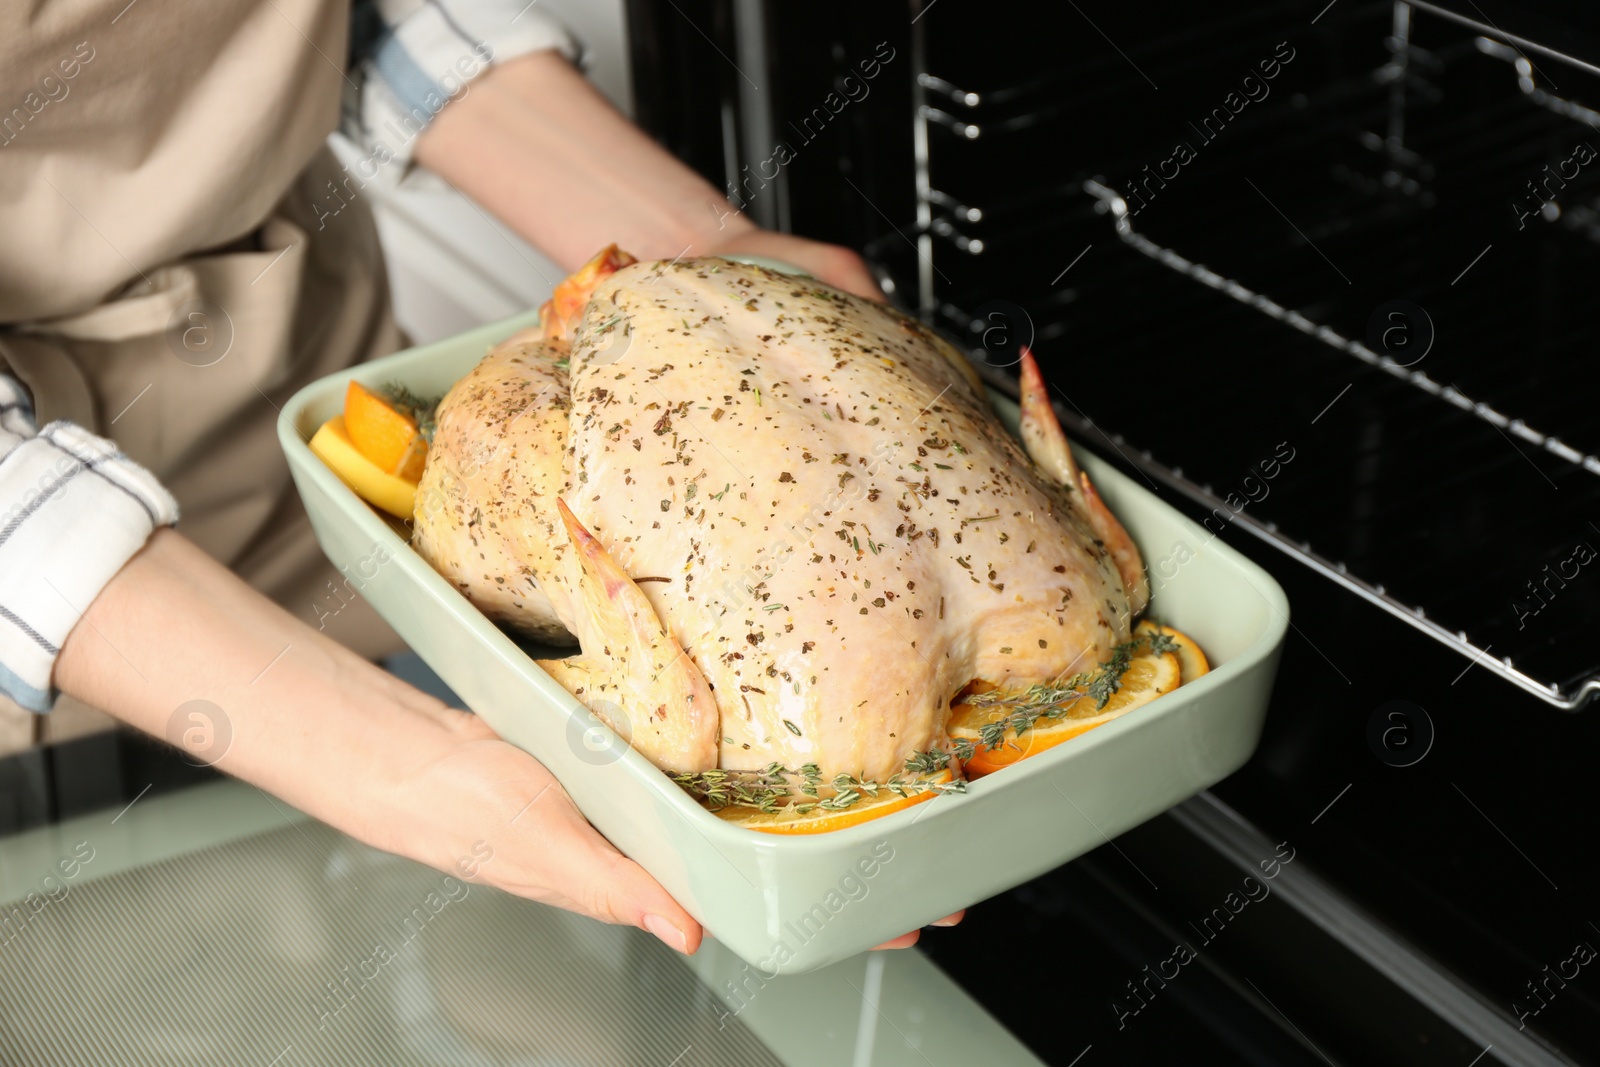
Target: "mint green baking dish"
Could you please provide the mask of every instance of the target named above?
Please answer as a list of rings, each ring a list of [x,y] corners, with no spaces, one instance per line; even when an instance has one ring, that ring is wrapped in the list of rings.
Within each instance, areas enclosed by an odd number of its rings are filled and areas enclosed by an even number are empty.
[[[1222,779],[1247,761],[1258,740],[1288,619],[1287,599],[1271,576],[1088,451],[1074,447],[1080,463],[1146,554],[1158,617],[1196,638],[1211,659],[1213,672],[1146,707],[971,785],[965,795],[946,795],[855,827],[808,837],[779,837],[737,828],[706,812],[646,760],[622,744],[540,668],[520,644],[491,623],[406,545],[403,532],[356,497],[305,444],[318,425],[341,411],[347,382],[402,383],[420,395],[440,395],[494,344],[537,318],[526,314],[335,374],[301,389],[281,412],[278,434],[319,541],[334,565],[361,570],[361,593],[442,678],[499,734],[545,763],[600,832],[659,880],[716,938],[766,974],[808,972],[907,932],[1065,863]],[[380,547],[392,560],[368,579],[365,565]],[[998,396],[995,405],[1014,430],[1017,408]]]

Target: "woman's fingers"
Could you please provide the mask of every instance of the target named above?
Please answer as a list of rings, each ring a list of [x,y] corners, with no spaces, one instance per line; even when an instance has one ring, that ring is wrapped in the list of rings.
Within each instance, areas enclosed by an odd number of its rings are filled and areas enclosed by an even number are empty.
[[[899,936],[874,947],[871,951],[901,949],[906,948],[916,944],[920,936],[920,930]]]
[[[466,719],[456,726],[463,740],[444,758],[432,761],[421,775],[407,777],[407,791],[420,818],[409,828],[413,836],[431,824],[445,841],[466,830],[494,847],[492,856],[477,866],[476,878],[520,896],[611,923],[635,926],[652,934],[675,951],[692,955],[703,940],[702,928],[647,871],[626,857],[588,823],[553,776],[531,756],[495,737],[483,723]],[[918,942],[920,931],[913,931],[879,944],[878,949],[904,949]],[[965,913],[961,910],[928,925],[945,928],[960,923]]]
[[[702,928],[643,868],[623,855],[585,823],[593,842],[589,846],[594,863],[593,880],[588,882],[592,894],[587,910],[602,921],[638,926],[655,936],[673,950],[692,955],[698,948],[702,938]]]
[[[517,821],[521,832],[513,845],[518,851],[517,861],[525,876],[503,887],[514,893],[549,902],[609,923],[639,926],[676,951],[693,954],[703,937],[700,926],[645,869],[623,855],[585,820],[559,785]]]
[[[920,936],[920,931],[913,931],[890,940],[874,947],[873,951],[905,948],[916,944]],[[944,918],[928,924],[934,927],[951,927],[959,923],[965,915],[965,908]]]
[[[880,301],[886,297],[860,254],[843,247],[767,230],[741,231],[704,249],[696,249],[696,254],[762,256],[787,262],[803,269],[825,282],[857,295]]]
[[[651,875],[626,857],[588,823],[553,776],[530,755],[498,739],[481,723],[465,722],[458,727],[463,738],[446,757],[432,761],[421,775],[409,778],[407,791],[416,819],[407,827],[408,853],[416,856],[425,838],[435,837],[456,855],[466,854],[459,840],[486,842],[493,854],[478,864],[472,877],[513,894],[607,922],[643,928],[676,951],[693,954],[703,939],[700,926]],[[425,850],[427,861],[437,863],[438,845]]]

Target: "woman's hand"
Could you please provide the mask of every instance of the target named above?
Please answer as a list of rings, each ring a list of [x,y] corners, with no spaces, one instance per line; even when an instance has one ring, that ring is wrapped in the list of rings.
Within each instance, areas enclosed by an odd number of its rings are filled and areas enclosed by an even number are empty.
[[[886,297],[860,255],[845,247],[818,242],[792,235],[758,229],[744,229],[725,237],[720,234],[695,248],[692,254],[762,256],[790,263],[805,270],[820,280],[841,289],[873,300],[884,301]]]
[[[873,951],[900,949],[910,947],[918,942],[920,935],[920,929],[890,940],[874,947]],[[929,924],[934,927],[951,927],[961,922],[965,914],[965,909]]]
[[[433,866],[541,903],[550,904],[609,923],[639,926],[679,952],[694,953],[702,940],[703,929],[645,870],[623,855],[590,826],[554,777],[528,754],[503,741],[476,716],[439,707],[442,712],[456,717],[450,725],[453,741],[439,756],[395,782],[395,814],[387,817],[388,826],[373,826],[373,843]],[[876,946],[880,949],[903,949],[917,943],[918,930]],[[962,911],[931,925],[951,926],[962,919]],[[471,875],[460,863],[471,856]]]
[[[525,752],[502,740],[475,715],[438,706],[450,736],[417,767],[398,766],[388,795],[391,799],[370,829],[371,842],[453,874],[605,922],[641,927],[678,952],[694,953],[703,937],[701,927],[647,872],[616,849],[588,823],[550,772]]]

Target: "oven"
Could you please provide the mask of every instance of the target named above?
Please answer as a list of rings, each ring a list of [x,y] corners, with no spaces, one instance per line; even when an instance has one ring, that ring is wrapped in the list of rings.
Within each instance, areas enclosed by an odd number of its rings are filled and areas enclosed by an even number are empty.
[[[1198,539],[1219,538],[1265,565],[1289,593],[1294,617],[1265,734],[1252,762],[1228,780],[1082,859],[974,909],[962,927],[923,942],[933,960],[1046,1061],[1064,1063],[1548,1064],[1600,1062],[1600,910],[1591,852],[1600,814],[1594,763],[1600,752],[1600,322],[1600,21],[1590,4],[1545,2],[1018,3],[766,4],[753,0],[631,0],[628,15],[639,121],[759,222],[862,248],[894,299],[963,344],[995,387],[1013,392],[1021,345],[1040,358],[1068,433],[1187,512]],[[1182,552],[1145,545],[1155,590],[1183,564]],[[982,841],[953,843],[951,863],[982,863]]]

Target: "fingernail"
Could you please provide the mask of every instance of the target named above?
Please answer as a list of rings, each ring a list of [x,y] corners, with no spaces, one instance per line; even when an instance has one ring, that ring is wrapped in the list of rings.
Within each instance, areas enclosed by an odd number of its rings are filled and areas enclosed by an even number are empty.
[[[929,924],[934,927],[946,928],[956,926],[958,920],[942,919]]]
[[[680,953],[687,953],[687,939],[685,933],[661,916],[646,913],[642,921],[643,927],[669,947]]]

